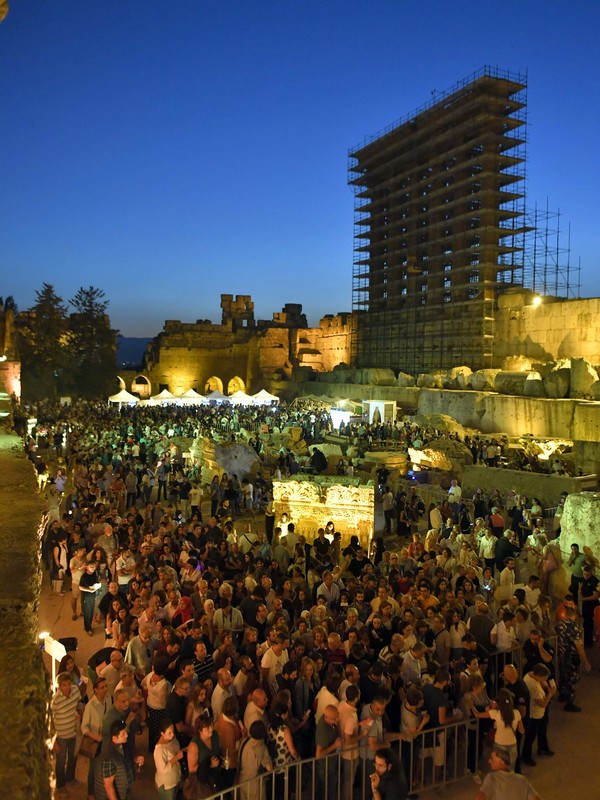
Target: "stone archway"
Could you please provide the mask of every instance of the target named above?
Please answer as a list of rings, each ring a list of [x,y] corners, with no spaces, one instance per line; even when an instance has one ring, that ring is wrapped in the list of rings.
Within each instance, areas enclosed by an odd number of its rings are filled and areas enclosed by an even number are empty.
[[[231,395],[238,391],[246,392],[245,382],[238,376],[234,376],[228,383],[227,390],[227,394]]]
[[[218,376],[212,376],[207,379],[204,389],[205,394],[209,393],[213,391],[218,391],[223,393],[223,382]]]
[[[141,399],[148,399],[151,395],[151,382],[145,375],[138,375],[132,380],[131,389],[132,393],[137,393]]]
[[[118,385],[118,391],[126,390],[126,385],[124,380],[118,375],[117,374],[116,378]]]

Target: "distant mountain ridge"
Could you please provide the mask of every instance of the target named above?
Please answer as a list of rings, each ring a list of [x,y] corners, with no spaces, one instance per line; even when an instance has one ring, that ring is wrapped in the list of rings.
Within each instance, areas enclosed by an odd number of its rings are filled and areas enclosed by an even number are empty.
[[[127,367],[133,369],[141,367],[143,355],[147,345],[152,339],[152,337],[129,337],[119,336],[117,346],[117,362],[120,367]]]

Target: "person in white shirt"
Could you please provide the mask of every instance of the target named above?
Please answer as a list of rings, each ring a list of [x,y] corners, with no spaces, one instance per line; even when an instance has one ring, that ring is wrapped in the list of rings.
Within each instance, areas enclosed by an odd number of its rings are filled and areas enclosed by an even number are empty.
[[[287,639],[285,635],[279,634],[271,645],[266,651],[262,657],[261,662],[261,676],[263,687],[273,695],[277,693],[279,689],[277,681],[277,675],[281,673],[284,665],[289,661],[286,647],[287,643]]]
[[[232,681],[233,681],[231,673],[228,668],[222,668],[217,671],[217,684],[214,689],[211,699],[211,707],[213,715],[213,720],[216,722],[220,715],[225,698],[234,696]]]
[[[529,718],[523,743],[521,762],[529,766],[535,766],[536,762],[532,759],[532,747],[537,737],[538,743],[538,754],[553,755],[548,744],[546,726],[543,722],[547,706],[556,692],[556,686],[554,682],[548,683],[550,673],[547,667],[541,663],[535,665],[532,671],[524,675],[524,681],[529,691],[530,697]]]
[[[510,652],[516,646],[515,621],[515,614],[508,610],[503,611],[503,619],[494,626],[490,633],[490,642],[496,647],[499,652]]]
[[[352,800],[353,794],[353,785],[359,761],[359,750],[358,746],[359,739],[367,735],[371,723],[369,719],[359,724],[357,709],[360,698],[360,691],[356,685],[348,685],[346,692],[346,699],[340,702],[338,708],[338,727],[342,745],[341,757],[342,761],[342,787],[341,796],[342,800]]]
[[[85,706],[81,723],[81,731],[84,736],[88,736],[98,744],[97,754],[99,754],[103,739],[102,732],[102,722],[106,714],[110,709],[112,705],[112,700],[107,691],[108,687],[107,680],[101,676],[95,684],[93,696]],[[90,764],[88,774],[88,795],[94,796],[95,768],[95,759],[90,759]]]

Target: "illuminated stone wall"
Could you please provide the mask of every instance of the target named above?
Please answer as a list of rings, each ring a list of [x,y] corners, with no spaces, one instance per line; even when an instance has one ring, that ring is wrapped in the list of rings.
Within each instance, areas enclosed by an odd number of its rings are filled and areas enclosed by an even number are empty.
[[[539,306],[532,305],[530,292],[514,292],[501,296],[498,300],[498,312],[495,320],[494,341],[494,360],[499,367],[505,357],[524,356],[537,360],[546,361],[561,358],[585,358],[594,363],[600,363],[600,298],[561,300],[546,297]]]
[[[299,304],[286,304],[281,312],[274,313],[272,320],[253,320],[253,303],[248,296],[221,295],[222,321],[218,325],[205,320],[189,323],[173,320],[166,321],[163,330],[148,346],[145,357],[144,375],[151,381],[153,392],[158,392],[161,385],[175,393],[192,388],[203,394],[209,377],[217,377],[222,383],[224,392],[228,393],[228,383],[235,378],[243,380],[245,390],[251,392],[267,387],[282,379],[289,379],[296,367],[308,367],[318,372],[331,370],[339,364],[349,362],[353,329],[353,318],[351,314],[328,315],[320,321],[319,327],[309,329]]]
[[[13,361],[0,362],[0,389],[6,392],[9,396],[14,393],[19,399],[21,396],[21,367],[20,362]]]
[[[347,546],[351,535],[357,535],[363,547],[367,548],[372,537],[374,528],[374,488],[371,482],[361,485],[359,478],[343,478],[319,476],[308,476],[301,479],[285,479],[274,482],[273,490],[276,521],[284,512],[288,514],[289,520],[295,524],[297,533],[306,536],[309,543],[316,538],[318,527],[324,527],[329,520],[334,521],[336,529],[342,534],[342,546]]]

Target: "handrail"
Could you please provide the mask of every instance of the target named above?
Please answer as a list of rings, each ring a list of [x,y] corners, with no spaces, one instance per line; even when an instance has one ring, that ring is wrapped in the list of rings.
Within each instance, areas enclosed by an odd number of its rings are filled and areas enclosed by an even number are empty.
[[[310,790],[311,795],[334,800],[339,797],[343,800],[368,800],[371,796],[370,775],[373,771],[373,760],[364,757],[365,743],[348,747],[344,752],[353,751],[359,755],[345,759],[342,750],[325,757],[299,760],[205,797],[202,800],[289,800],[290,796],[300,797],[304,791]],[[473,742],[479,742],[479,720],[460,719],[441,726],[425,729],[414,737],[392,734],[395,739],[381,746],[389,746],[395,754],[400,768],[404,773],[409,791],[422,791],[446,786],[469,776],[468,767],[469,762],[476,772],[478,768],[478,745],[473,749]]]

